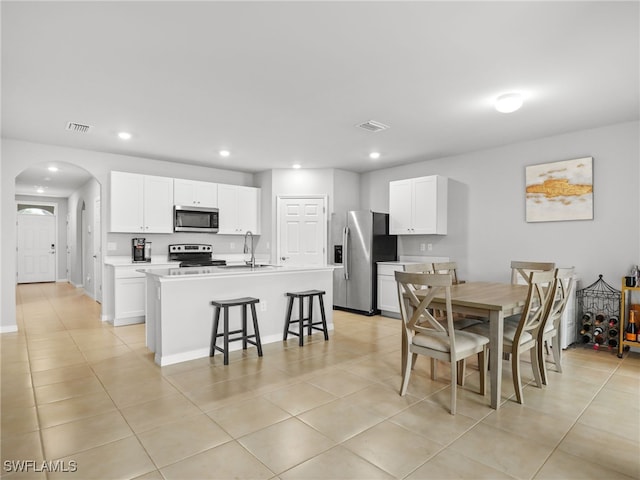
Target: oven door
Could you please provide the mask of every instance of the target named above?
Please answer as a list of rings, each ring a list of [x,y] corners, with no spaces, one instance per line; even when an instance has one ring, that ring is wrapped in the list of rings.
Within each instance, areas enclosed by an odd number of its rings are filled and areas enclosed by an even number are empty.
[[[219,212],[217,208],[192,207],[188,206],[174,206],[174,232],[193,232],[214,233],[218,233]]]

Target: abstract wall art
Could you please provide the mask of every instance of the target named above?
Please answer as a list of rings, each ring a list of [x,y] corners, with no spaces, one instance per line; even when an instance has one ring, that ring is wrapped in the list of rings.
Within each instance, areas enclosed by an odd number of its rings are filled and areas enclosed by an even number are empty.
[[[577,220],[593,220],[593,157],[587,157],[578,159],[528,166],[526,168],[526,222],[539,222]]]

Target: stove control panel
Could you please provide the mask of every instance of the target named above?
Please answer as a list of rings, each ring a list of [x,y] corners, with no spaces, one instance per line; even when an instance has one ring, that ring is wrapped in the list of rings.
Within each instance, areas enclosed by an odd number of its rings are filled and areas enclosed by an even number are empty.
[[[173,245],[169,245],[169,253],[205,253],[212,253],[213,249],[211,244],[175,244]]]

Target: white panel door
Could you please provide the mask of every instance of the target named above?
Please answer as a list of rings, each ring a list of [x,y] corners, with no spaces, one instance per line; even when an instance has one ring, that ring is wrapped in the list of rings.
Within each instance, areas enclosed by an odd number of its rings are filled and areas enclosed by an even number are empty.
[[[326,211],[324,198],[278,198],[279,217],[278,242],[278,263],[289,265],[324,265],[326,261]]]
[[[93,262],[94,266],[93,270],[94,274],[94,293],[93,298],[100,303],[102,302],[102,264],[101,241],[101,199],[96,197],[94,207],[94,216],[93,239]]]
[[[18,283],[55,282],[55,263],[56,259],[55,250],[56,245],[55,234],[55,216],[41,215],[32,215],[18,214]]]

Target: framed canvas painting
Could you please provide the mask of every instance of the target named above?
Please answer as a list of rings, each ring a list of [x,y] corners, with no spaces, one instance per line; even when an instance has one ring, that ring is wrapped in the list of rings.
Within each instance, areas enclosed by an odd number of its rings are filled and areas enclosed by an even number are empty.
[[[578,159],[528,166],[526,168],[526,222],[539,222],[593,219],[593,157],[587,157]]]

